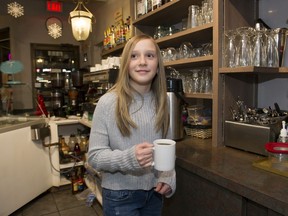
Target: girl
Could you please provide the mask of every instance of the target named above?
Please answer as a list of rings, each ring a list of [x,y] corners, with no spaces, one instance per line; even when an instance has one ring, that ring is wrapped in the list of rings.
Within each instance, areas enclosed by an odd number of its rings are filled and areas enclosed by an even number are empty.
[[[167,172],[161,172],[154,170],[152,165],[153,159],[153,140],[168,137],[169,119],[165,72],[159,48],[154,39],[146,35],[139,35],[130,39],[125,46],[122,54],[121,63],[117,82],[106,94],[101,97],[94,112],[93,117],[89,144],[88,163],[96,170],[101,171],[102,177],[102,185],[103,211],[105,216],[141,216],[160,216],[163,202],[163,196],[170,197],[175,192],[176,186],[175,170]]]

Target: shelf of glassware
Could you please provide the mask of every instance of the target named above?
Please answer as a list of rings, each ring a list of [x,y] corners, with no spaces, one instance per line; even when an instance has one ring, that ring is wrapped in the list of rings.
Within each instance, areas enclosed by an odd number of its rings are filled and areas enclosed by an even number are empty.
[[[187,12],[188,15],[188,7],[192,4],[196,4],[201,5],[199,4],[203,1],[201,0],[193,0],[193,2],[190,1],[192,0],[175,0],[168,2],[156,9],[152,11],[141,16],[135,20],[133,21],[133,25],[139,28],[139,26],[149,26],[154,25],[152,26],[163,25],[169,25],[175,21],[175,20],[179,20],[180,22],[183,17],[183,13]]]
[[[174,60],[174,61],[165,62],[164,65],[166,67],[170,66],[171,67],[176,68],[174,69],[179,69],[192,67],[207,66],[212,66],[213,64],[213,55],[206,55],[208,56],[203,56],[190,58]]]
[[[288,73],[288,67],[260,67],[252,66],[248,66],[246,67],[237,67],[233,68],[227,67],[223,68],[219,68],[219,73]]]
[[[161,47],[165,47],[172,46],[176,44],[180,45],[183,41],[193,41],[199,43],[206,43],[210,41],[212,41],[213,27],[213,23],[208,23],[200,26],[195,27],[186,29],[187,30],[180,31],[171,35],[162,37],[158,39],[156,39],[157,44]]]

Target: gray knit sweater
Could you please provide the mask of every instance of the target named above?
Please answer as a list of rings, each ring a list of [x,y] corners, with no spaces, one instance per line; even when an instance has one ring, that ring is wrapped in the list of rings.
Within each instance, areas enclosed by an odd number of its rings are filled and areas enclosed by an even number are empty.
[[[99,101],[94,112],[89,142],[88,163],[95,169],[101,172],[102,176],[102,187],[114,190],[149,190],[156,186],[157,182],[163,182],[169,184],[173,190],[169,197],[175,192],[176,186],[176,177],[175,170],[167,172],[160,172],[153,169],[152,167],[148,168],[142,168],[136,159],[135,152],[135,145],[145,141],[151,143],[156,139],[162,138],[161,132],[156,132],[155,127],[154,129],[155,117],[154,98],[152,92],[150,92],[144,95],[144,103],[142,103],[142,98],[136,94],[134,100],[129,110],[131,117],[138,127],[139,128],[133,129],[132,128],[130,137],[123,137],[117,127],[115,115],[116,101],[117,97],[114,92],[109,92],[102,96]]]

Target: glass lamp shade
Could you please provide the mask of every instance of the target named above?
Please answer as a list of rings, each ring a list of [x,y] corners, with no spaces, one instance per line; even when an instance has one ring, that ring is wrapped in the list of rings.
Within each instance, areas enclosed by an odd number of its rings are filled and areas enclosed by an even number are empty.
[[[78,41],[82,41],[86,40],[89,36],[89,34],[92,30],[92,20],[93,14],[90,13],[85,11],[84,11],[77,10],[75,11],[70,12],[70,17],[71,21],[72,31],[74,38]]]

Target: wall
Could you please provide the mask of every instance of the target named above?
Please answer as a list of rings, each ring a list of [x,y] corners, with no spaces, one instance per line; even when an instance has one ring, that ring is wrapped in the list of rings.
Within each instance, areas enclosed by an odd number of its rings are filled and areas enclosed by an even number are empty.
[[[258,88],[259,93],[258,98],[258,107],[267,107],[271,106],[273,108],[275,101],[279,104],[280,108],[284,110],[288,110],[288,75],[279,76],[275,79],[275,75],[267,75],[263,76],[260,76]],[[271,28],[288,28],[288,17],[287,15],[288,1],[280,0],[259,0],[259,17],[263,19]]]
[[[1,0],[0,7],[0,27],[10,27],[10,35],[12,59],[21,61],[24,66],[24,70],[15,76],[15,80],[20,80],[30,86],[32,83],[32,77],[30,51],[30,43],[62,44],[61,43],[77,44],[79,43],[72,38],[71,28],[68,23],[68,19],[67,15],[69,11],[73,10],[75,4],[71,4],[64,7],[63,13],[53,13],[46,11],[46,1],[32,0],[27,1],[21,0],[16,1],[24,7],[24,15],[20,17],[16,18],[13,17],[7,13],[7,4],[13,2],[8,0]],[[30,109],[33,107],[32,94],[31,90],[25,86],[14,86],[14,109]],[[48,35],[45,23],[46,19],[51,16],[55,16],[61,19],[63,23],[63,30],[62,37],[55,39]]]
[[[30,44],[33,43],[58,44],[73,44],[81,46],[80,53],[80,65],[81,67],[93,65],[101,59],[100,55],[101,49],[95,45],[103,41],[104,36],[103,33],[106,28],[114,23],[113,12],[122,7],[123,11],[123,17],[126,18],[130,13],[130,0],[112,0],[100,1],[90,0],[86,6],[94,15],[96,19],[96,23],[92,25],[93,30],[88,40],[82,43],[77,42],[72,36],[71,27],[68,22],[69,12],[73,10],[76,6],[72,0],[65,0],[63,3],[63,10],[61,13],[49,12],[46,9],[46,0],[17,0],[16,2],[20,4],[24,7],[24,15],[16,19],[7,13],[7,4],[15,1],[9,0],[0,0],[0,28],[10,27],[11,35],[11,48],[12,58],[15,60],[20,60],[24,66],[24,70],[15,76],[15,80],[20,80],[30,86],[32,83],[30,49]],[[32,109],[33,107],[32,91],[26,86],[14,86],[14,109]],[[51,16],[55,16],[61,19],[63,23],[62,36],[56,39],[49,36],[45,25],[46,19]],[[82,53],[88,53],[88,62],[83,62]]]
[[[99,4],[96,10],[96,14],[94,14],[96,17],[96,28],[92,35],[90,36],[93,36],[92,42],[93,40],[93,44],[90,44],[92,51],[91,56],[92,54],[93,64],[100,63],[101,63],[101,53],[102,49],[101,44],[103,42],[104,36],[104,32],[107,28],[115,23],[114,20],[114,14],[117,10],[122,9],[122,12],[124,21],[129,16],[131,16],[131,13],[130,0],[106,0],[106,4]]]

